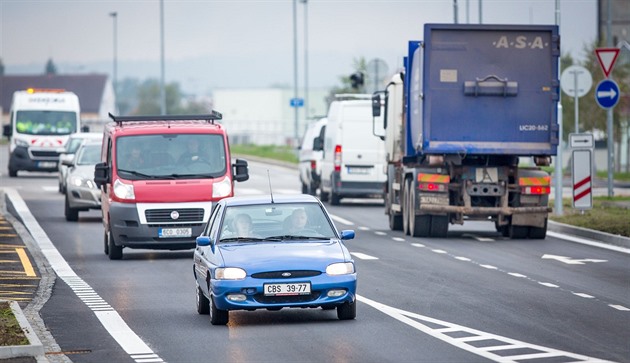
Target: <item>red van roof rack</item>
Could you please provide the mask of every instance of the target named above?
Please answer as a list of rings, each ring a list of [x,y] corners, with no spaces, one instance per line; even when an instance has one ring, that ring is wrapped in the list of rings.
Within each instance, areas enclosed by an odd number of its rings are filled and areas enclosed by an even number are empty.
[[[214,124],[214,120],[222,120],[222,114],[218,112],[213,110],[211,114],[178,115],[148,115],[126,116],[116,116],[110,113],[109,112],[109,117],[115,122],[120,124],[124,122],[145,121],[179,121],[202,120],[210,121]]]

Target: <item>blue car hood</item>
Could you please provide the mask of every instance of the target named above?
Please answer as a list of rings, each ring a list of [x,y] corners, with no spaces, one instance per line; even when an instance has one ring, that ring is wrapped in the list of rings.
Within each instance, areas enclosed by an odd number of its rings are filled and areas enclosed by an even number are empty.
[[[245,269],[249,275],[256,272],[297,269],[325,271],[326,267],[331,263],[347,261],[344,255],[344,249],[338,239],[329,241],[293,242],[266,242],[219,245],[219,251],[223,258],[224,265],[230,267],[240,267]]]

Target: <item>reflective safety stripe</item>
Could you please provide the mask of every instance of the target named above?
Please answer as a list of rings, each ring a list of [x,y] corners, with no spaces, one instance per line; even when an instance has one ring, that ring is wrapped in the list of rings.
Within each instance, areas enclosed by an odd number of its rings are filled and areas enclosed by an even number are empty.
[[[419,173],[417,177],[418,182],[423,182],[444,183],[449,183],[450,181],[450,176],[446,175],[438,174],[429,174]]]
[[[550,185],[550,176],[545,176],[543,177],[523,177],[519,178],[519,186],[546,186]]]

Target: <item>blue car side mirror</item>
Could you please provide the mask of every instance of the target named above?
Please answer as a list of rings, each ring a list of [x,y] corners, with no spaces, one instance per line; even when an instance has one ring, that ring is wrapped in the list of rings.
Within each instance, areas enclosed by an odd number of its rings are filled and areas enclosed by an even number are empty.
[[[343,240],[347,240],[354,239],[355,235],[355,231],[353,230],[342,230],[341,233],[341,239]]]
[[[203,247],[211,245],[211,241],[210,237],[206,236],[200,236],[196,238],[196,241],[197,245]]]

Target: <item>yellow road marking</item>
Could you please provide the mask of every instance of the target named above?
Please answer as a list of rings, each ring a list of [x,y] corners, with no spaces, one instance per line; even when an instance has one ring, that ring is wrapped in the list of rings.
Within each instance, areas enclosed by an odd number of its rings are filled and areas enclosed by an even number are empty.
[[[13,228],[9,226],[10,227],[0,227],[0,230],[9,230]]]
[[[24,276],[6,277],[0,276],[0,280],[40,280],[40,278],[38,277],[28,277]],[[4,271],[0,271],[1,274]],[[24,272],[19,272],[22,273]]]
[[[19,248],[23,247],[18,245],[12,244],[0,244],[0,248],[8,248],[12,249],[16,247],[21,247]]]
[[[29,295],[33,293],[28,292],[9,291],[0,291],[0,294],[4,294],[21,295]]]
[[[4,271],[0,270],[0,274],[6,274],[10,275],[15,274],[24,275],[25,273],[25,271]]]
[[[16,263],[19,261],[11,260],[0,260],[0,263]]]
[[[36,275],[28,257],[26,253],[23,248],[17,248],[16,251],[19,256],[25,271],[27,277],[28,276],[36,276]]]
[[[14,301],[29,301],[33,299],[27,298],[18,298],[6,297],[7,300]]]
[[[17,234],[0,234],[0,237],[8,237],[12,238],[13,237],[17,237]]]
[[[0,284],[0,287],[37,287],[37,285],[30,285],[12,284]]]

